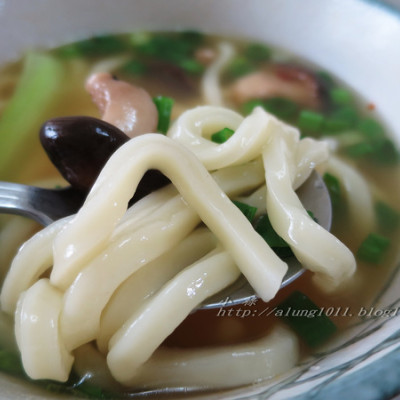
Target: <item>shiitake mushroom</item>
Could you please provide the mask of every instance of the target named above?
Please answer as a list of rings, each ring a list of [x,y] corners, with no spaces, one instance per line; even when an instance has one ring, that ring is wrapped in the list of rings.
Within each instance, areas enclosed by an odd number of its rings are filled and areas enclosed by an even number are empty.
[[[89,192],[91,188],[107,161],[116,150],[131,139],[115,126],[97,118],[86,116],[69,116],[50,119],[43,124],[40,130],[40,141],[49,158],[64,178],[70,183],[72,187],[84,192]],[[149,170],[143,177],[136,191],[131,203],[140,199],[149,193],[162,187],[170,182],[159,170]]]

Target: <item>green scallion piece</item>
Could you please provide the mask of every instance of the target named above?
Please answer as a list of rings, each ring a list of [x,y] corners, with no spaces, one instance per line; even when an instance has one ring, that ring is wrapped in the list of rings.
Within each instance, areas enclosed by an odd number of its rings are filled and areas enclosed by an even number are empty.
[[[150,42],[152,38],[152,34],[148,32],[135,32],[130,35],[129,40],[131,44],[134,48],[139,47],[146,44]]]
[[[233,202],[240,210],[246,217],[250,222],[252,222],[254,218],[257,211],[257,208],[249,205],[245,203],[238,201],[233,201]]]
[[[342,193],[341,192],[341,186],[339,181],[337,177],[329,173],[325,173],[323,176],[323,179],[328,189],[333,209],[336,210],[341,206]]]
[[[179,38],[184,41],[188,42],[192,47],[196,47],[200,45],[204,42],[205,36],[204,34],[198,31],[192,30],[186,30],[179,33]]]
[[[375,211],[380,229],[384,232],[393,232],[399,227],[400,223],[400,213],[384,202],[378,201],[375,205]]]
[[[314,214],[311,210],[307,210],[308,215],[316,222],[318,223],[318,219],[316,218]]]
[[[324,120],[324,116],[321,114],[317,112],[309,110],[302,110],[300,113],[297,125],[302,131],[307,132],[315,133],[321,130]]]
[[[264,214],[258,217],[254,223],[254,228],[259,235],[266,241],[271,248],[284,247],[289,247],[285,240],[280,237],[273,228],[267,214]]]
[[[213,142],[221,144],[228,140],[234,133],[234,130],[231,129],[226,127],[219,131],[214,133],[211,135],[211,139]]]
[[[315,347],[324,343],[336,332],[337,328],[330,318],[308,297],[304,294],[298,291],[295,291],[284,300],[277,308],[277,315],[294,330],[305,343],[310,347]]]
[[[227,68],[227,71],[231,78],[238,78],[242,76],[246,75],[255,70],[255,66],[244,57],[236,57],[238,58],[233,59]]]
[[[352,97],[349,91],[345,89],[341,88],[334,88],[329,91],[329,95],[332,102],[337,105],[346,105],[352,102]]]
[[[135,36],[131,37],[131,42],[136,51],[143,56],[148,57],[152,57],[156,59],[166,61],[178,65],[186,60],[191,59],[196,46],[198,45],[196,41],[190,40],[190,35],[186,32],[181,34],[169,35],[167,36],[163,34],[143,35]]]
[[[347,130],[352,127],[352,123],[347,119],[340,116],[339,116],[332,115],[325,118],[323,126],[323,130],[329,133],[338,133],[343,132]]]
[[[201,74],[204,70],[204,65],[203,65],[199,62],[193,59],[184,59],[177,64],[185,71],[191,74],[197,75]]]
[[[117,36],[113,35],[103,35],[94,37],[63,46],[59,47],[56,51],[56,54],[64,58],[69,58],[85,56],[102,56],[111,54],[115,54],[126,50],[128,46],[126,42],[121,38]]]
[[[346,147],[345,150],[346,154],[352,158],[358,159],[366,156],[371,154],[375,151],[374,150],[373,146],[369,143],[365,142],[360,142],[362,143],[357,143]]]
[[[157,128],[160,133],[166,134],[169,128],[172,109],[174,102],[172,98],[165,96],[158,96],[153,99],[158,111],[158,124]]]
[[[371,118],[366,118],[362,120],[361,120],[358,125],[357,127],[359,131],[363,133],[367,138],[372,140],[381,139],[385,136],[385,132],[381,124],[379,123],[375,120]]]
[[[294,102],[288,99],[284,98],[277,97],[268,99],[263,102],[263,106],[265,109],[279,118],[286,120],[293,118],[297,114],[298,110],[298,105]]]
[[[271,49],[268,47],[262,44],[258,43],[253,43],[246,47],[244,51],[244,54],[246,58],[254,62],[261,62],[269,60],[271,57]]]
[[[321,83],[322,85],[329,89],[330,88],[332,88],[335,84],[334,80],[330,74],[325,71],[319,71],[315,73],[317,78]]]
[[[21,359],[19,355],[13,352],[11,352],[4,349],[0,350],[0,370],[7,373],[15,375],[24,375],[24,370],[23,368]]]
[[[283,259],[293,256],[293,252],[285,240],[280,237],[273,228],[268,217],[268,215],[264,214],[259,217],[255,220],[253,224],[254,228],[267,243],[278,256]]]
[[[357,252],[357,258],[362,261],[372,264],[379,264],[383,259],[387,250],[390,245],[390,239],[386,238],[386,237],[376,233],[370,233],[367,237],[361,244]]]
[[[124,64],[121,68],[122,71],[130,74],[136,76],[140,76],[144,75],[147,71],[147,69],[146,65],[142,62],[138,60],[131,60]]]
[[[369,156],[369,161],[371,161],[378,165],[386,166],[389,165],[396,165],[400,160],[400,155],[399,151],[394,143],[390,139],[386,138],[371,141],[374,150],[370,157]]]
[[[350,106],[344,106],[334,110],[330,115],[336,119],[339,119],[347,122],[348,127],[355,127],[359,119],[358,111],[354,107]]]
[[[252,99],[254,100],[250,100],[242,105],[241,112],[242,110],[243,115],[247,116],[247,115],[251,114],[255,107],[263,107],[264,109],[264,104],[263,100],[257,99]]]

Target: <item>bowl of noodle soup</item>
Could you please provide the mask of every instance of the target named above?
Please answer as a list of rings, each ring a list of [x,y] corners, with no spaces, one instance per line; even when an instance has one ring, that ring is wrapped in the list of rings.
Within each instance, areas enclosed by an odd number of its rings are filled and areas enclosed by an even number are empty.
[[[1,215],[0,238],[1,292],[0,395],[5,398],[189,398],[320,399],[356,396],[368,399],[390,398],[400,391],[398,368],[400,357],[399,323],[400,211],[400,120],[398,116],[400,11],[380,3],[354,0],[325,3],[315,0],[261,1],[212,0],[118,1],[5,1],[0,6],[0,57],[0,122],[1,180],[52,188],[69,185],[48,158],[38,137],[44,121],[73,116],[90,116],[107,122],[129,137],[104,165],[78,214],[43,228],[21,217]],[[333,215],[331,233],[319,227],[319,216],[308,213],[295,194],[314,169],[322,176],[330,193]],[[231,307],[227,296],[225,307],[195,311],[205,300],[236,281],[242,272],[259,297]],[[146,170],[159,169],[173,184],[158,188],[126,209]],[[295,256],[309,271],[279,291],[288,258]],[[275,236],[266,238],[266,216]],[[133,114],[125,121],[131,106]]]

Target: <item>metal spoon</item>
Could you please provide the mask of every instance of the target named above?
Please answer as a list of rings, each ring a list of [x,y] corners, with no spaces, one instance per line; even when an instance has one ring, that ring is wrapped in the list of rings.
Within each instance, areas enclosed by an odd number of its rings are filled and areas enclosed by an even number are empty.
[[[47,189],[7,182],[0,182],[0,212],[25,216],[35,220],[45,226],[63,217],[76,213],[83,203],[86,195],[70,187],[62,189]],[[320,175],[314,172],[306,182],[301,186],[297,192],[302,203],[306,209],[312,211],[319,224],[329,230],[331,225],[332,209],[328,191]],[[209,298],[200,308],[205,309],[225,307],[249,302],[257,298],[254,291],[245,278],[239,278],[236,282],[217,294]],[[292,256],[286,260],[289,268],[283,280],[281,287],[286,286],[300,276],[304,271],[301,264]]]

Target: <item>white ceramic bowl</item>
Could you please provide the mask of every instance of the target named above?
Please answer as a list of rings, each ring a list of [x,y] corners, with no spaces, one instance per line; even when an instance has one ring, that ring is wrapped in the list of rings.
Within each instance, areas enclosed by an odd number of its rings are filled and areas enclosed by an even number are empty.
[[[169,30],[179,28],[191,28],[219,34],[259,39],[298,54],[332,72],[365,98],[375,104],[383,120],[400,144],[400,116],[399,112],[400,74],[400,13],[395,8],[396,4],[400,7],[398,0],[391,0],[392,7],[373,1],[349,0],[164,0],[0,0],[0,63],[16,58],[24,51],[33,47],[50,47],[98,33],[140,30]],[[314,399],[361,398],[371,400],[389,398],[400,390],[400,318],[369,318],[332,344],[331,350],[291,370],[278,381],[215,395],[207,395],[207,398],[229,398]],[[37,388],[20,385],[18,381],[9,377],[0,376],[0,399],[40,399],[53,397]],[[396,270],[374,305],[381,309],[392,309],[400,305],[400,280]]]

